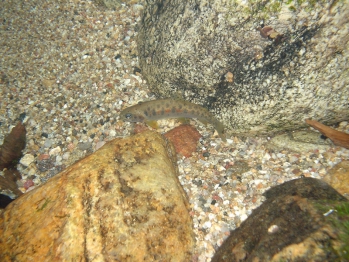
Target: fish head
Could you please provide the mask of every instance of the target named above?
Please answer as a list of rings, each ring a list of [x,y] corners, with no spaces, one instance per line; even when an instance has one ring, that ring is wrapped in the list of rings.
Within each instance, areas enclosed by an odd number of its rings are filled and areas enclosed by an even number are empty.
[[[146,117],[142,111],[135,106],[134,106],[127,108],[120,112],[120,120],[124,121],[125,122],[144,122],[146,119]]]

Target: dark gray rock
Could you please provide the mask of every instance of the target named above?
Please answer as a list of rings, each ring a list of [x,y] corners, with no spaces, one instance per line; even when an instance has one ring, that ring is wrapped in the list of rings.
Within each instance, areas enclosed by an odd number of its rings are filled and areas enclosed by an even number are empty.
[[[213,257],[212,262],[219,261],[348,261],[349,257],[347,243],[349,236],[348,226],[349,212],[349,201],[323,181],[311,178],[303,178],[290,181],[269,190],[265,193],[267,200],[251,214],[249,218],[241,224],[241,226],[232,232]]]
[[[349,25],[349,5],[343,1],[291,1],[287,4],[276,1],[232,1],[224,0],[216,1],[148,0],[145,8],[139,30],[138,45],[138,52],[143,75],[156,95],[160,97],[169,97],[180,94],[187,100],[203,105],[216,115],[228,128],[231,133],[247,135],[260,134],[269,134],[276,131],[291,130],[304,126],[305,118],[313,118],[327,124],[341,121],[349,118],[348,91]]]

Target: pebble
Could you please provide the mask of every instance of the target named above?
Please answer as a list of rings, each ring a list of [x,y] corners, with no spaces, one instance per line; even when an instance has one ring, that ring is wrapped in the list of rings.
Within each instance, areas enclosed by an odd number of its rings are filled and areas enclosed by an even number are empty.
[[[50,155],[48,154],[40,154],[38,157],[38,159],[39,161],[49,159],[50,157]]]
[[[96,143],[95,150],[101,149],[100,148],[107,142],[104,141],[99,141]]]
[[[26,190],[31,187],[35,185],[34,184],[33,180],[27,180],[23,185],[23,186]]]
[[[63,160],[68,160],[70,156],[70,152],[65,152],[62,157]]]
[[[33,155],[29,154],[25,154],[20,160],[20,164],[21,164],[26,167],[27,167],[33,162],[34,162],[35,157]]]
[[[54,148],[49,151],[49,155],[52,156],[57,155],[61,152],[61,148],[62,147],[58,146]]]
[[[53,142],[51,139],[46,139],[44,143],[44,147],[46,148],[50,148],[52,146]]]
[[[85,143],[80,143],[78,144],[78,148],[82,151],[90,149],[92,146],[93,145],[89,142],[83,142]]]

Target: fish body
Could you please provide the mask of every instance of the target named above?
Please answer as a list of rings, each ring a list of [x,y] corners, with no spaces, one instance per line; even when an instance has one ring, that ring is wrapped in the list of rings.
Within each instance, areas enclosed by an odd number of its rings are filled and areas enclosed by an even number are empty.
[[[226,141],[224,130],[224,125],[220,122],[205,108],[201,106],[184,100],[174,99],[169,98],[167,99],[161,99],[144,102],[141,102],[136,105],[127,108],[123,110],[120,114],[121,120],[128,122],[143,122],[163,119],[172,118],[195,118],[199,120],[199,121],[211,123],[215,128],[223,141]]]

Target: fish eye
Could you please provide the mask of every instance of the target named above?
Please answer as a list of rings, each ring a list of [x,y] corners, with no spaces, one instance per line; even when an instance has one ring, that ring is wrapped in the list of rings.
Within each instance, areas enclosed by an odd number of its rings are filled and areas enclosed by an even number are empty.
[[[126,115],[125,113],[125,118],[128,119],[129,119],[133,116],[132,115],[131,113],[127,113]]]

